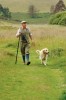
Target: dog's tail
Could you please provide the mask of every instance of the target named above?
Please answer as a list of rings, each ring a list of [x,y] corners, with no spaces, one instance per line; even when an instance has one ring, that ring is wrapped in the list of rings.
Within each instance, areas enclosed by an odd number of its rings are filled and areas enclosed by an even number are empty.
[[[40,54],[40,50],[36,50],[36,53]]]

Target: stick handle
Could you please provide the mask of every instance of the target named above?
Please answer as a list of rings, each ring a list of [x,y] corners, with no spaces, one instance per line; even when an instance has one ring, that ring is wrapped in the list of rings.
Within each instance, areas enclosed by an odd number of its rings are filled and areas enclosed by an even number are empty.
[[[17,48],[16,57],[15,64],[17,64],[17,60],[18,54],[19,45],[20,37],[19,38]]]

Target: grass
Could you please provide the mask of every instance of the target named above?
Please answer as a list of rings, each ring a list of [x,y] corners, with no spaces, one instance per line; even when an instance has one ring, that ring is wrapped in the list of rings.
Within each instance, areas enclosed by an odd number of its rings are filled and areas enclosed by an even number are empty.
[[[17,99],[23,100],[21,99],[26,100],[26,99],[28,100],[32,100],[30,99],[35,100],[33,99],[41,100],[45,99],[45,100],[49,99],[50,100],[54,99],[52,100],[57,100],[61,92],[61,89],[58,88],[62,88],[58,86],[60,85],[61,87],[62,83],[60,75],[61,77],[61,74],[59,70],[53,70],[46,68],[35,66],[29,66],[31,67],[24,66],[20,64],[17,65],[19,66],[15,66],[14,63],[11,67],[11,64],[9,67],[11,68],[7,68],[6,66],[6,69],[4,65],[3,68],[3,69],[1,68],[2,71],[4,68],[4,72],[3,70],[1,74],[2,79],[1,77],[1,82],[0,86],[1,85],[0,89],[1,93],[0,98],[3,100],[19,100]],[[4,77],[5,75],[5,79]]]
[[[15,35],[17,30],[19,26],[19,24],[10,23],[1,21],[0,28],[0,96],[1,100],[59,100],[63,92],[63,90],[66,90],[66,41],[65,43],[66,37],[66,28],[62,26],[50,25],[29,25],[32,33],[33,33],[33,41],[31,42],[30,57],[31,61],[31,65],[29,66],[23,64],[22,61],[20,52],[19,51],[18,58],[18,62],[15,66],[15,57],[17,45],[18,39],[16,39]],[[42,65],[41,64],[39,58],[38,60],[38,56],[35,51],[37,50],[35,49],[41,49],[43,48],[46,47],[49,49],[50,53],[48,58],[48,62],[46,67]]]
[[[26,20],[26,21],[31,23],[32,24],[40,24],[38,23],[43,24],[50,22],[49,21],[49,19],[51,14],[49,12],[45,13],[37,13],[35,17],[36,18],[31,18],[28,13],[23,13],[17,12],[15,13],[11,13],[12,17],[11,20],[18,21],[16,22],[21,22],[22,20]]]

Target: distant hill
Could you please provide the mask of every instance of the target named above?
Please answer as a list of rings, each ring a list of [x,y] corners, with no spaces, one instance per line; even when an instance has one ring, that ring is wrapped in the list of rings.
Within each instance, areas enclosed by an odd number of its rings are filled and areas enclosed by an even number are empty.
[[[32,4],[35,5],[36,9],[41,12],[49,12],[50,10],[51,5],[55,5],[58,1],[59,0],[0,0],[0,5],[1,3],[4,7],[8,7],[9,8],[11,12],[24,12],[28,11],[29,4],[30,5]],[[66,0],[63,0],[65,4],[66,4]]]

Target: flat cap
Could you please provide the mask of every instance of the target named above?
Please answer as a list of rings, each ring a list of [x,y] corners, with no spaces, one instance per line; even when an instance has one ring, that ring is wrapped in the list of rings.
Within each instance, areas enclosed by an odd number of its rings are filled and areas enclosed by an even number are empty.
[[[25,21],[21,21],[21,24],[26,23],[28,22]]]

